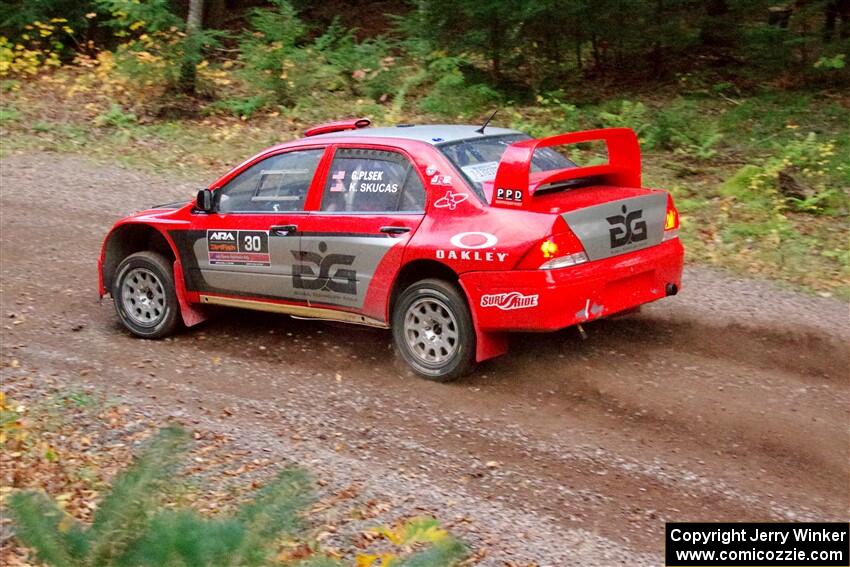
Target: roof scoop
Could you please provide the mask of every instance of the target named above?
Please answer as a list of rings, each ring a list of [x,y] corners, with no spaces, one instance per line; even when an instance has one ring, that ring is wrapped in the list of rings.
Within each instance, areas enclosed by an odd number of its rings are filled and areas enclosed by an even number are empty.
[[[305,136],[309,137],[317,135],[349,130],[354,130],[369,127],[372,122],[367,118],[358,118],[356,119],[349,119],[322,124],[313,127],[305,131]]]

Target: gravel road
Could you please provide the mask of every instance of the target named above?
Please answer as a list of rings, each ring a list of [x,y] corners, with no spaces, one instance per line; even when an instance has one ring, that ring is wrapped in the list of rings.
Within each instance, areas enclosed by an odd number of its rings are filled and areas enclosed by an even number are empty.
[[[392,361],[389,332],[249,312],[223,311],[213,321],[158,343],[131,338],[118,324],[110,300],[96,300],[96,259],[103,236],[117,218],[148,205],[188,197],[196,186],[125,168],[99,165],[71,155],[29,153],[8,155],[0,161],[0,254],[3,359],[18,359],[20,369],[3,366],[1,373],[34,372],[97,389],[159,414],[238,434],[246,448],[304,464],[331,488],[356,483],[364,495],[392,503],[392,514],[433,512],[475,548],[487,551],[480,565],[660,565],[665,521],[846,520],[850,514],[850,313],[844,301],[798,294],[767,282],[742,279],[696,266],[687,270],[682,294],[647,307],[640,314],[586,325],[587,341],[573,329],[547,335],[515,335],[509,355],[482,365],[474,375],[450,385],[433,384],[408,375]]]

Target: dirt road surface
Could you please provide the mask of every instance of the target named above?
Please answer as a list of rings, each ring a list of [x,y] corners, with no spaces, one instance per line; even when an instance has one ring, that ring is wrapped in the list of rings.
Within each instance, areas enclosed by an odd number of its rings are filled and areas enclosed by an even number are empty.
[[[474,547],[488,550],[482,565],[661,565],[664,521],[846,520],[850,514],[850,370],[848,304],[834,299],[811,297],[697,267],[688,268],[682,294],[645,308],[641,314],[588,325],[584,342],[574,329],[547,335],[516,335],[508,355],[483,365],[474,375],[450,385],[433,384],[405,374],[392,360],[389,332],[226,310],[215,320],[161,342],[134,339],[119,327],[110,301],[97,302],[95,263],[103,236],[116,218],[149,205],[189,197],[196,185],[62,154],[11,154],[2,160],[0,255],[2,259],[2,355],[20,360],[21,369],[2,368],[5,377],[24,371],[56,376],[109,393],[157,413],[240,434],[246,448],[300,462],[333,487],[357,482],[365,494],[393,502],[395,513],[434,513]]]

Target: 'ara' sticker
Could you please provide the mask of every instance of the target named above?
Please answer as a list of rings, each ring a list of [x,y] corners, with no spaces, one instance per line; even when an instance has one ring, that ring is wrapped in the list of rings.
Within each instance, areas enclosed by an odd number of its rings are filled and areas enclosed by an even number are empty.
[[[268,233],[263,231],[255,231],[233,230],[223,229],[225,230],[207,230],[207,239],[208,257],[210,265],[270,266],[270,256],[268,242]]]

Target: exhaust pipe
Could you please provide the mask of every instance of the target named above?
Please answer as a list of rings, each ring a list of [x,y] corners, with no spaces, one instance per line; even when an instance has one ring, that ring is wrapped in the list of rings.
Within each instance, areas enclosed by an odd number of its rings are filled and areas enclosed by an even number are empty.
[[[676,284],[672,283],[668,283],[665,288],[666,294],[666,296],[673,296],[677,295],[678,291],[678,287]]]

